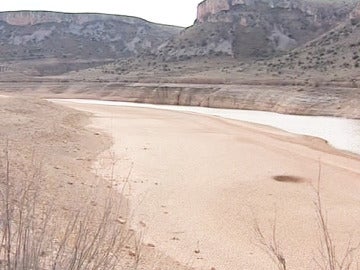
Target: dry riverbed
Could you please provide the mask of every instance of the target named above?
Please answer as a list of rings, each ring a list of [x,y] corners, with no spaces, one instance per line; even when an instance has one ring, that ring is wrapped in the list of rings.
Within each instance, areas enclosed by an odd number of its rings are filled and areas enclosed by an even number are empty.
[[[118,215],[110,218],[114,224],[124,224],[120,240],[127,239],[123,246],[119,262],[122,269],[134,269],[135,264],[140,269],[190,269],[169,258],[163,253],[158,252],[153,245],[141,245],[137,244],[140,235],[130,230],[126,223],[128,210],[126,201],[118,191],[116,184],[99,176],[93,169],[93,165],[97,160],[97,156],[108,149],[112,144],[112,138],[102,133],[97,129],[87,127],[90,123],[88,114],[34,98],[7,97],[1,96],[0,101],[0,171],[1,189],[4,188],[6,165],[6,152],[8,150],[11,187],[15,206],[19,202],[17,194],[22,194],[23,188],[31,183],[29,191],[32,192],[33,187],[37,187],[40,209],[51,209],[50,232],[55,225],[55,234],[60,235],[68,223],[72,221],[76,213],[91,213],[90,220],[87,230],[92,231],[92,225],[96,230],[97,218],[97,213],[101,213],[109,199],[116,200],[121,199],[122,204],[116,204]],[[52,255],[45,250],[41,256],[47,260],[51,260],[46,257]],[[44,241],[57,241],[52,235]],[[2,217],[5,209],[1,208]],[[41,221],[41,216],[34,218]],[[4,206],[1,199],[0,206]]]
[[[102,131],[113,139],[113,146],[98,156],[92,167],[105,177],[115,179],[119,189],[129,201],[129,218],[132,229],[142,233],[144,242],[156,247],[156,250],[186,265],[201,269],[273,269],[271,260],[259,245],[259,240],[254,232],[254,223],[256,219],[266,239],[272,239],[272,224],[277,224],[277,240],[286,259],[289,269],[316,269],[316,260],[321,261],[319,251],[321,235],[314,205],[319,172],[321,172],[319,187],[330,230],[339,256],[343,254],[351,234],[353,243],[359,240],[358,225],[360,221],[360,159],[340,152],[330,147],[323,140],[290,134],[266,127],[193,114],[148,109],[79,104],[63,101],[60,104],[92,114],[90,128]],[[354,261],[360,261],[359,254],[354,254]]]

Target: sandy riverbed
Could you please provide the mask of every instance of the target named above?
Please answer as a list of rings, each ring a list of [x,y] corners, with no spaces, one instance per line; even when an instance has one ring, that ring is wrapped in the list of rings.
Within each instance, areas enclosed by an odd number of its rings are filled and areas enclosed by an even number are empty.
[[[94,168],[103,174],[109,174],[111,164],[115,164],[114,173],[116,180],[126,185],[123,192],[130,200],[131,221],[135,229],[144,232],[144,242],[154,244],[158,250],[189,266],[202,269],[275,269],[271,260],[259,246],[253,227],[254,219],[257,219],[266,236],[271,238],[271,225],[276,212],[277,237],[290,269],[314,269],[314,259],[319,259],[319,234],[313,201],[315,197],[314,184],[316,187],[320,161],[322,170],[320,187],[324,205],[326,209],[330,228],[340,256],[349,238],[349,234],[353,234],[354,241],[359,238],[358,227],[360,220],[360,158],[343,154],[329,147],[322,140],[301,136],[297,136],[266,127],[193,114],[138,108],[115,107],[69,103],[64,101],[59,103],[81,110],[93,113],[92,126],[103,130],[113,137],[113,147],[99,156]],[[274,180],[274,176],[295,176],[302,179],[297,182],[283,182]],[[131,169],[130,178],[126,179]]]

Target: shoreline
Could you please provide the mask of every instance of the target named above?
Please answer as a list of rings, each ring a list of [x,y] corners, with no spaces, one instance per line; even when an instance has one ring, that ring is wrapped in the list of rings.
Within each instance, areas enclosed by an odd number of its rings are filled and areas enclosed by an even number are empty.
[[[269,259],[251,242],[251,217],[255,212],[268,234],[270,229],[266,223],[273,216],[274,204],[282,210],[279,216],[279,227],[287,233],[278,237],[287,244],[285,249],[289,255],[289,265],[301,269],[310,263],[311,253],[301,254],[294,247],[305,245],[309,250],[316,250],[315,216],[312,207],[312,190],[311,186],[315,184],[320,160],[323,168],[322,192],[327,205],[331,210],[328,218],[341,216],[340,220],[330,219],[331,226],[336,229],[336,238],[343,239],[347,229],[352,230],[360,217],[351,220],[342,214],[344,203],[339,204],[339,200],[345,202],[347,214],[357,210],[360,171],[359,166],[360,158],[352,157],[333,149],[324,143],[319,147],[319,141],[289,134],[264,127],[241,123],[234,120],[218,119],[208,116],[139,108],[119,108],[98,105],[68,104],[70,107],[93,113],[92,125],[113,136],[114,143],[111,150],[122,162],[114,171],[118,179],[124,179],[132,165],[133,169],[128,185],[127,193],[134,219],[132,223],[134,228],[145,233],[144,241],[153,244],[162,252],[180,262],[201,269],[235,269],[240,266],[247,269],[258,269],[269,265]],[[290,175],[299,176],[304,179],[305,183],[286,183],[276,182],[272,178],[277,175]],[[105,161],[110,152],[98,156],[99,161]],[[310,223],[306,225],[300,221],[306,216]],[[346,186],[338,179],[346,179]],[[284,240],[291,235],[289,244]],[[291,231],[299,232],[293,236]],[[201,253],[194,253],[198,248]]]
[[[360,154],[354,151],[338,148],[330,143],[327,139],[320,136],[305,134],[298,132],[293,132],[278,126],[268,123],[252,122],[252,120],[236,119],[225,115],[221,115],[217,110],[232,112],[232,111],[238,111],[233,109],[207,108],[208,112],[197,110],[201,108],[194,106],[183,106],[155,104],[139,103],[121,102],[100,100],[84,99],[47,99],[48,101],[57,102],[68,102],[76,104],[83,104],[116,107],[138,108],[151,109],[163,111],[170,111],[193,115],[199,115],[212,117],[220,120],[229,121],[232,123],[238,122],[244,125],[249,125],[249,127],[267,128],[267,132],[282,133],[289,137],[296,136],[300,136],[305,139],[303,143],[319,150],[328,151],[332,152],[333,151],[319,145],[325,144],[331,148],[339,152],[343,155],[355,158],[355,159],[360,158]],[[270,112],[262,111],[250,111],[248,112],[261,113],[267,113],[287,117],[307,117],[312,118],[316,117],[334,119],[340,119],[336,117],[312,116],[303,116]],[[316,144],[312,143],[314,141],[318,142]],[[244,112],[247,110],[238,110]],[[341,118],[344,120],[349,120],[345,118]],[[213,113],[209,111],[214,110]]]
[[[219,108],[265,111],[298,115],[324,116],[341,117],[349,119],[360,119],[360,93],[350,88],[337,88],[325,86],[319,88],[294,86],[251,85],[235,84],[228,85],[220,84],[215,85],[211,84],[171,83],[145,83],[115,82],[88,82],[84,81],[78,82],[65,80],[59,81],[28,82],[24,90],[23,83],[0,83],[0,90],[5,94],[11,93],[49,98],[81,98],[143,103],[178,105]],[[332,102],[324,102],[329,99]]]

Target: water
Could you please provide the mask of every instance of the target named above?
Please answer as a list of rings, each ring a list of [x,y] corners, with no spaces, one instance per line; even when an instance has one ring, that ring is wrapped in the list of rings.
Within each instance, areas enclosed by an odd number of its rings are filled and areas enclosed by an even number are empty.
[[[307,135],[322,138],[335,148],[352,152],[360,155],[360,120],[354,120],[342,118],[315,116],[304,116],[281,114],[270,112],[244,110],[226,109],[222,109],[202,107],[178,106],[170,105],[160,105],[137,103],[122,102],[95,100],[88,100],[70,99],[69,101],[77,103],[103,105],[132,107],[149,108],[177,111],[200,113],[201,114],[216,116],[229,119],[238,120],[265,125],[270,126],[296,134]]]

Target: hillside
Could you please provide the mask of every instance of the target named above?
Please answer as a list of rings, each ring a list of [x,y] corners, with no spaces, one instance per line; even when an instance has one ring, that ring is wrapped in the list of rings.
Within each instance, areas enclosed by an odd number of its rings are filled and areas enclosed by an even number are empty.
[[[276,0],[272,1],[262,0],[205,0],[199,4],[196,23],[173,38],[159,50],[160,57],[167,59],[185,59],[195,56],[220,56],[225,55],[234,57],[238,59],[256,59],[273,56],[300,46],[326,32],[348,18],[355,5],[355,1],[340,2],[336,1],[311,1],[289,0]]]
[[[283,56],[270,61],[257,63],[259,66],[264,65],[268,72],[289,73],[296,73],[300,76],[307,76],[316,74],[336,80],[337,78],[346,77],[350,80],[355,80],[359,78],[360,64],[360,4],[351,14],[349,20],[332,29],[318,38],[309,42],[303,46],[294,50]]]
[[[145,52],[152,52],[167,39],[179,33],[183,28],[152,23],[139,18],[101,14],[74,14],[39,11],[21,11],[17,12],[6,12],[0,13],[0,57],[2,61],[10,61],[39,60],[44,65],[39,65],[38,72],[40,76],[49,73],[61,73],[71,70],[71,62],[74,69],[85,68],[94,65],[98,65],[110,60],[140,55]],[[46,64],[48,59],[56,59],[57,67],[52,64]],[[68,69],[63,67],[68,64]]]

